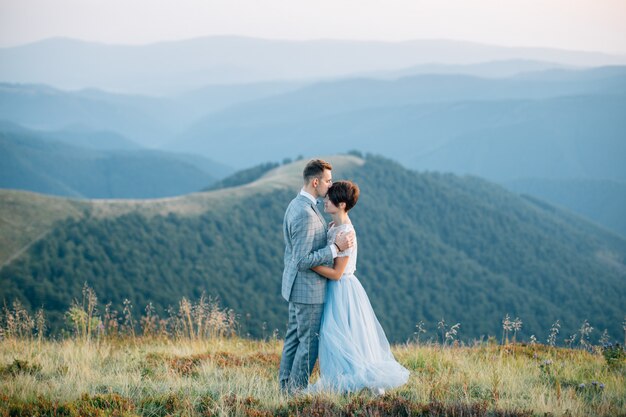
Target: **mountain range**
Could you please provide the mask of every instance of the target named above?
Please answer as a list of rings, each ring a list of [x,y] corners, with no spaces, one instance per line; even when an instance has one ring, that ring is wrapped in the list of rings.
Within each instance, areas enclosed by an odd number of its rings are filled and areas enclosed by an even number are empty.
[[[12,125],[0,125],[0,188],[27,190],[77,198],[152,198],[178,195],[200,190],[228,173],[228,169],[203,157],[139,148],[117,134],[105,132],[65,131],[41,133]],[[106,143],[114,149],[107,149]]]
[[[517,60],[550,62],[558,65],[579,66],[626,65],[626,56],[580,51],[573,51],[543,48],[516,48],[449,40],[419,40],[400,42],[379,42],[328,40],[292,41],[223,36],[200,38],[143,45],[109,45],[62,38],[48,39],[25,45],[0,49],[0,80],[18,83],[42,83],[65,89],[97,88],[109,91],[160,95],[196,89],[211,84],[236,84],[283,80],[295,81],[328,79],[381,72],[383,77],[394,71],[401,71],[405,75],[421,72],[415,66],[428,65],[464,65],[488,62]]]
[[[55,332],[63,324],[63,314],[86,280],[104,300],[118,306],[126,297],[140,310],[151,300],[162,314],[182,296],[198,297],[204,290],[240,314],[241,332],[257,336],[284,325],[285,306],[277,291],[282,259],[281,215],[298,187],[302,157],[359,149],[368,155],[334,156],[336,178],[349,177],[360,183],[364,195],[353,215],[360,241],[359,274],[390,337],[398,342],[412,336],[415,324],[423,319],[433,332],[437,321],[460,322],[465,340],[500,333],[500,319],[507,313],[524,319],[523,338],[534,334],[543,341],[553,320],[562,319],[562,336],[573,334],[584,318],[617,338],[624,305],[626,180],[626,57],[576,51],[503,47],[437,40],[404,42],[282,41],[221,37],[138,46],[104,45],[57,38],[15,48],[0,49],[0,299],[22,299],[31,309],[45,305]]]
[[[487,78],[455,74],[425,74],[393,80],[353,79],[303,85],[283,83],[212,87],[172,98],[155,98],[90,91],[66,92],[48,87],[10,84],[0,85],[0,118],[29,128],[48,131],[71,130],[107,131],[120,135],[141,146],[202,155],[240,169],[263,162],[317,152],[319,148],[343,151],[354,149],[385,154],[410,167],[475,174],[497,181],[533,177],[592,177],[598,179],[623,178],[621,173],[596,175],[572,168],[572,164],[588,165],[585,159],[590,147],[596,146],[593,163],[603,164],[621,153],[620,139],[625,133],[623,113],[626,93],[626,67],[607,67],[584,70],[550,70],[502,78]],[[518,163],[532,162],[540,151],[553,173],[537,172]],[[471,161],[461,165],[455,152],[470,156]],[[515,167],[516,173],[505,172],[493,164]],[[493,149],[493,154],[484,154],[483,147]],[[506,160],[513,154],[518,161]],[[468,154],[468,148],[477,150]]]
[[[442,149],[444,156],[462,146],[471,147],[470,141],[477,138],[500,141],[503,151],[522,161],[532,161],[537,154],[532,146],[527,149],[506,148],[509,137],[526,135],[543,144],[546,159],[553,161],[555,173],[566,168],[559,163],[564,154],[555,143],[575,133],[579,142],[588,147],[594,146],[597,139],[613,144],[625,135],[623,112],[626,93],[626,68],[620,67],[561,73],[560,81],[548,81],[555,75],[552,71],[534,76],[492,79],[455,75],[423,75],[391,81],[359,79],[314,84],[296,91],[237,105],[208,115],[190,127],[175,140],[166,145],[166,149],[210,154],[226,163],[242,168],[259,162],[254,160],[315,153],[318,148],[345,151],[353,149],[385,154],[410,167],[423,169],[422,160],[429,169],[484,175],[484,172],[467,171],[466,167],[456,166],[455,154],[450,156],[451,161],[440,158],[430,164],[432,153]],[[478,165],[487,169],[507,155],[498,154],[485,157]],[[620,153],[618,149],[608,148],[602,142],[595,154],[604,154],[609,159]],[[565,152],[572,152],[576,158],[585,158],[585,151],[579,152],[579,143],[568,146]],[[487,178],[498,180],[511,179],[511,175],[501,170]],[[514,177],[542,176],[525,170]],[[240,153],[244,143],[249,153]],[[482,158],[479,151],[468,155]]]
[[[390,70],[360,71],[358,76],[342,76],[323,80],[305,79],[223,85],[215,84],[159,97],[89,89],[67,91],[44,85],[0,83],[0,127],[6,152],[2,186],[60,195],[111,198],[142,198],[181,194],[202,189],[236,169],[245,169],[267,161],[276,161],[317,153],[321,150],[343,152],[354,149],[386,155],[413,169],[476,175],[506,186],[516,184],[512,190],[533,195],[576,212],[617,233],[625,233],[620,220],[626,195],[619,183],[625,181],[625,153],[626,66],[583,68],[564,63],[521,59],[466,64],[425,64]],[[79,161],[96,151],[101,153],[88,159],[103,161],[99,166],[70,173],[73,162],[63,167],[65,177],[90,183],[81,187],[58,178],[59,172],[41,173],[42,168],[58,166],[58,161]],[[119,178],[130,175],[149,178],[159,165],[163,174],[146,183],[125,181],[124,188],[106,185],[110,175],[101,171],[120,172]],[[70,145],[39,153],[32,151],[33,139]],[[593,182],[602,192],[601,202],[591,199],[584,185]],[[549,184],[567,184],[569,198]],[[30,137],[30,145],[18,144],[25,135]],[[122,167],[132,162],[134,168]]]
[[[334,179],[348,178],[358,183],[363,194],[350,215],[360,241],[357,273],[390,340],[403,341],[413,336],[417,322],[424,320],[432,338],[437,334],[437,322],[443,318],[450,325],[461,322],[460,340],[502,335],[501,320],[506,314],[523,319],[523,327],[517,338],[545,340],[550,326],[558,319],[561,324],[560,344],[587,319],[596,330],[591,337],[596,338],[606,328],[612,338],[620,338],[626,295],[623,285],[626,274],[626,240],[566,211],[535,198],[512,193],[502,187],[475,177],[413,171],[380,156],[352,154],[323,157],[334,163]],[[283,249],[281,230],[283,212],[301,185],[302,160],[275,167],[258,167],[259,179],[235,186],[163,199],[129,200],[72,200],[16,191],[0,191],[3,266],[0,270],[0,299],[20,299],[30,310],[43,306],[48,312],[54,332],[63,324],[63,314],[86,281],[95,290],[103,304],[111,301],[119,310],[124,299],[131,301],[137,316],[150,301],[162,316],[183,296],[194,298],[206,293],[238,313],[242,333],[258,337],[273,329],[284,330],[288,305],[280,296]]]

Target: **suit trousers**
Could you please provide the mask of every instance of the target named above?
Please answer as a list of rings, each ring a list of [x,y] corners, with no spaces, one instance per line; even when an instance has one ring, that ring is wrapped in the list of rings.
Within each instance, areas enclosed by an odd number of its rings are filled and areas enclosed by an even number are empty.
[[[312,370],[318,357],[320,325],[324,304],[305,304],[289,302],[289,318],[279,372],[279,382],[282,390],[292,393],[307,387]]]

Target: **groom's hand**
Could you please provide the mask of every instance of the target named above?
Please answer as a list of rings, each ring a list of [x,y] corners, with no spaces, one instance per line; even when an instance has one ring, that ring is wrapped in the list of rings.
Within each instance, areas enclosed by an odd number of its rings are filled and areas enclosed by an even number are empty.
[[[351,231],[346,233],[344,232],[339,233],[336,238],[335,243],[337,246],[340,252],[344,251],[353,246],[354,246],[354,238],[355,236],[354,231]]]

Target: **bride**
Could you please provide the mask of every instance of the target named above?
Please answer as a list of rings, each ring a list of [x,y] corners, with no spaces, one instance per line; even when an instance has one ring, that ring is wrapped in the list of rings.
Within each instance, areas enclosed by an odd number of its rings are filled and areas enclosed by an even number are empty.
[[[326,391],[341,392],[351,392],[366,388],[377,394],[384,394],[384,390],[406,384],[410,372],[394,360],[385,334],[375,315],[365,291],[355,275],[357,256],[357,237],[353,247],[337,255],[333,267],[319,266],[312,268],[317,273],[329,279],[320,330],[319,359],[320,379],[306,391],[313,392]],[[354,230],[347,212],[356,205],[359,195],[359,187],[350,181],[338,181],[330,187],[324,202],[324,210],[331,215],[333,220],[328,231],[328,243],[332,245],[338,233]]]

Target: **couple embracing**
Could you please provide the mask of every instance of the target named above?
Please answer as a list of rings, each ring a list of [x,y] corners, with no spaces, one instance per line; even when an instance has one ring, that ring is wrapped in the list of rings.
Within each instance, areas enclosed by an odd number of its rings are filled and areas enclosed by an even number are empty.
[[[357,256],[357,239],[348,214],[358,201],[359,187],[350,181],[332,182],[332,165],[320,159],[308,162],[303,173],[304,185],[298,196],[292,200],[286,211],[283,226],[285,245],[284,271],[282,281],[282,295],[289,303],[289,319],[279,371],[280,388],[284,393],[352,392],[367,388],[376,394],[383,394],[385,389],[396,387],[408,382],[409,371],[395,361],[385,334],[374,313],[366,293],[355,275]],[[317,208],[317,198],[324,198],[324,209],[333,219],[328,228],[324,218]],[[309,378],[319,354],[320,379],[314,384],[309,386]]]

